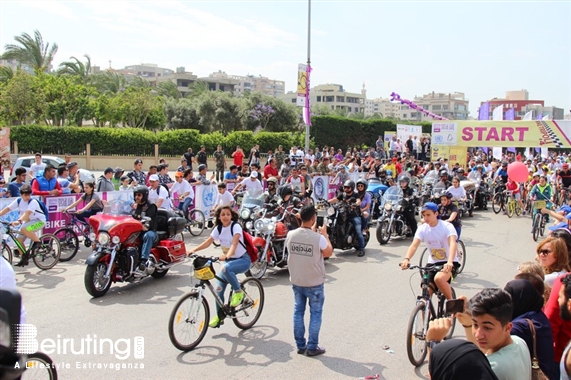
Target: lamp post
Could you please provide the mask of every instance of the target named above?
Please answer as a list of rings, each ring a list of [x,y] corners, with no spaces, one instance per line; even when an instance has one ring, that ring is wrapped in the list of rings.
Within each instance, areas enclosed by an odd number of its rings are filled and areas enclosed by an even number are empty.
[[[311,32],[311,0],[308,0],[308,21],[307,44],[307,66],[310,67],[310,54],[311,38],[310,40]],[[310,110],[308,110],[309,115],[306,123],[305,134],[305,153],[309,152],[310,130]],[[307,104],[310,104],[309,98],[310,96],[310,90],[308,82],[307,91]]]

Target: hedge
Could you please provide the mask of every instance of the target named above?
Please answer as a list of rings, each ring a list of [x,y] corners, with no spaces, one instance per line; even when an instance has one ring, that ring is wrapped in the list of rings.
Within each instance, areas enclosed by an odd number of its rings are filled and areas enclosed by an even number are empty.
[[[50,126],[28,125],[11,127],[11,142],[17,141],[19,153],[30,154],[38,151],[47,154],[84,154],[86,144],[91,143],[91,155],[150,156],[154,155],[154,145],[158,143],[161,156],[178,156],[184,153],[190,146],[196,153],[203,144],[209,154],[220,144],[227,153],[233,151],[238,144],[247,152],[254,144],[259,144],[261,152],[276,149],[278,145],[282,145],[286,151],[293,145],[304,147],[305,143],[305,133],[279,132],[268,132],[262,131],[255,134],[251,131],[237,131],[224,135],[219,132],[200,134],[199,130],[185,129],[155,132],[134,128],[56,127]],[[396,131],[396,124],[391,120],[374,119],[370,120],[361,120],[332,116],[313,116],[312,121],[310,147],[332,146],[337,147],[372,146],[380,135],[387,131]],[[424,133],[430,133],[431,123],[422,123]]]

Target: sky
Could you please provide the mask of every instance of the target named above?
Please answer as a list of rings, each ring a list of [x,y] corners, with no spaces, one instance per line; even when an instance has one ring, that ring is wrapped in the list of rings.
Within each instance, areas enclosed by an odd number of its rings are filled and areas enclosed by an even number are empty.
[[[388,98],[393,91],[408,99],[433,92],[463,92],[470,103],[470,116],[476,117],[480,102],[505,95],[505,91],[527,89],[531,99],[545,100],[546,106],[564,107],[566,115],[571,108],[571,1],[406,1],[326,1],[312,0],[311,5],[311,40],[310,59],[312,68],[311,85],[330,83],[341,84],[348,92],[360,92],[364,82],[368,98]],[[307,63],[308,1],[238,1],[127,1],[109,0],[87,1],[0,1],[0,52],[8,44],[14,43],[14,36],[39,30],[45,42],[56,43],[59,48],[54,60],[55,67],[73,56],[82,59],[88,53],[93,65],[120,69],[132,64],[153,63],[173,70],[180,66],[202,78],[220,70],[232,75],[260,75],[286,82],[286,91],[295,91],[298,63]]]

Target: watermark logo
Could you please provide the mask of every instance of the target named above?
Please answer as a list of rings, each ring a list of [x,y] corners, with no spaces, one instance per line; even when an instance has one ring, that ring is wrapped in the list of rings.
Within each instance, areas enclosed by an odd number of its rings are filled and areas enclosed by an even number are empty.
[[[63,355],[67,354],[76,355],[112,355],[119,360],[126,360],[132,357],[134,359],[144,359],[144,337],[137,336],[132,339],[125,339],[121,338],[117,339],[101,338],[94,334],[93,336],[89,334],[81,338],[63,338],[58,334],[56,339],[44,339],[38,342],[37,335],[37,329],[35,325],[31,324],[18,324],[13,331],[18,337],[18,354],[31,354],[39,351],[48,354],[54,354]]]

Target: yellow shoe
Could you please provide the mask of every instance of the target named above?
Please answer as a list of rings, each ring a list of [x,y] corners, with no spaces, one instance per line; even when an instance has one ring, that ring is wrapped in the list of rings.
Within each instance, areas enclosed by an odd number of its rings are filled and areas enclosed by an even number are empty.
[[[242,291],[238,293],[234,293],[231,300],[230,307],[235,307],[239,305],[242,301],[244,297],[244,292]]]
[[[214,316],[209,323],[209,327],[213,328],[217,327],[222,324],[223,324],[223,321],[220,321],[219,317],[218,316]]]

